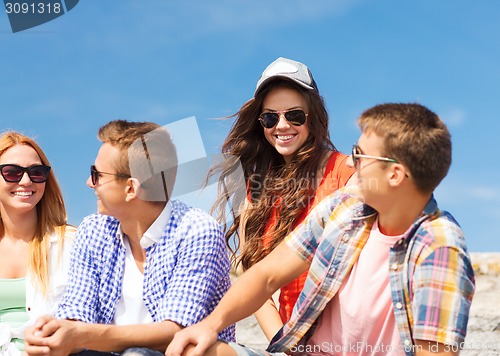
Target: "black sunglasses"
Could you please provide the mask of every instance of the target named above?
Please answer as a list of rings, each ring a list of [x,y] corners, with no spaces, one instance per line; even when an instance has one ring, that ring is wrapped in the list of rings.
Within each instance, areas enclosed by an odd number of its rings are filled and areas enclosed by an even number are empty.
[[[41,183],[45,182],[48,178],[51,167],[44,165],[35,165],[28,167],[23,167],[18,165],[12,164],[4,164],[0,166],[0,172],[2,176],[6,182],[20,182],[25,172],[27,173],[30,179],[34,183]]]
[[[259,120],[262,126],[269,129],[277,125],[279,121],[281,113],[283,114],[287,122],[295,126],[300,126],[306,123],[307,118],[308,114],[306,114],[303,110],[299,109],[294,109],[292,110],[284,111],[268,112],[264,112],[259,116]]]
[[[110,173],[98,171],[95,166],[96,165],[91,165],[90,168],[90,174],[92,183],[94,186],[98,184],[100,176],[103,174],[112,175],[123,178],[128,178],[132,177],[130,175],[122,174]]]

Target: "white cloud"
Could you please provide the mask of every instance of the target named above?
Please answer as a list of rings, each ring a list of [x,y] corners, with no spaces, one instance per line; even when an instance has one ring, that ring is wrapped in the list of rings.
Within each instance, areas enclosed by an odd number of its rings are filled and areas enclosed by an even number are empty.
[[[123,2],[121,6],[112,11],[119,12],[110,17],[104,11],[97,11],[97,5],[87,4],[88,13],[93,15],[94,26],[100,27],[102,31],[97,31],[99,37],[88,36],[84,42],[92,50],[112,49],[135,53],[151,49],[156,49],[160,46],[175,43],[183,43],[219,33],[225,33],[242,32],[246,34],[256,34],[273,28],[285,26],[305,26],[330,16],[340,16],[358,6],[363,0],[317,0],[313,1],[293,0],[270,1],[264,0],[247,1],[241,0],[222,0],[211,2],[197,2],[195,7],[184,2],[159,1],[146,3],[134,1]],[[130,47],[129,43],[136,43],[135,47]],[[134,41],[135,37],[142,41]],[[136,47],[138,42],[141,48]]]
[[[455,127],[459,127],[464,125],[466,121],[466,114],[464,110],[458,108],[454,108],[440,115],[443,120],[447,125]]]
[[[500,203],[500,189],[497,187],[480,186],[477,186],[469,188],[469,193],[472,199],[476,199],[486,201],[499,201]]]
[[[236,1],[232,0],[227,0],[214,6],[212,2],[205,3],[196,10],[203,16],[207,16],[209,20],[207,23],[213,29],[236,29],[247,26],[253,27],[257,30],[260,28],[265,28],[271,25],[280,26],[295,24],[301,25],[301,22],[308,22],[317,18],[322,18],[333,15],[341,15],[358,5],[359,1],[347,0],[325,1],[310,1],[306,2],[302,0],[270,1],[265,0],[248,2],[243,0]]]
[[[436,190],[436,194],[439,198],[440,201],[446,204],[468,204],[473,201],[475,205],[479,205],[482,203],[498,203],[499,208],[500,210],[500,187],[487,185],[478,185],[472,186],[465,181],[459,182],[446,181],[440,184]],[[458,195],[457,192],[461,192]]]
[[[54,96],[54,97],[44,100],[40,100],[32,103],[23,108],[24,116],[29,119],[34,118],[45,118],[48,120],[61,119],[65,119],[71,116],[74,112],[77,106],[75,102],[66,98],[58,98]]]

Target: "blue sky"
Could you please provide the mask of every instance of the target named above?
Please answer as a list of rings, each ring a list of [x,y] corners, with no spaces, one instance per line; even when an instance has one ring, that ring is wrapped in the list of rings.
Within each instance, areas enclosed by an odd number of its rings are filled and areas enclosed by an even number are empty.
[[[454,153],[451,170],[436,192],[440,207],[451,212],[464,228],[470,251],[500,251],[500,235],[496,224],[500,219],[500,170],[496,157],[500,148],[498,136],[499,120],[495,107],[500,98],[500,1],[482,0],[480,5],[469,0],[421,0],[417,1],[383,0],[253,0],[196,1],[150,0],[84,0],[68,13],[48,23],[22,32],[12,33],[6,13],[0,12],[0,130],[13,129],[35,137],[48,155],[64,192],[70,222],[77,225],[84,216],[95,211],[95,196],[85,183],[99,146],[95,133],[100,126],[113,119],[148,120],[164,125],[195,116],[194,128],[177,130],[178,152],[188,158],[217,153],[231,123],[214,119],[232,115],[252,95],[260,72],[279,55],[305,62],[311,69],[330,112],[332,140],[341,151],[348,152],[360,134],[354,120],[365,109],[382,102],[418,102],[437,112],[448,125],[452,134]]]

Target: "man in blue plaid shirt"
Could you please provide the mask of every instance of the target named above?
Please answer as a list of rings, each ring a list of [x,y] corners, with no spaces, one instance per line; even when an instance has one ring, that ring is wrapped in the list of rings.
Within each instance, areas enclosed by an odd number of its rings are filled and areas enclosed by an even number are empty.
[[[111,352],[119,352],[132,347],[142,347],[164,352],[176,331],[200,321],[212,311],[230,286],[229,272],[230,266],[222,231],[216,221],[203,211],[169,199],[174,183],[177,170],[177,157],[174,145],[167,130],[154,123],[117,120],[100,127],[98,137],[102,143],[86,185],[94,189],[97,198],[98,213],[86,217],[79,227],[75,241],[68,286],[55,317],[43,316],[26,334],[26,354],[57,354]],[[235,337],[233,325],[222,330],[218,337],[230,341]]]

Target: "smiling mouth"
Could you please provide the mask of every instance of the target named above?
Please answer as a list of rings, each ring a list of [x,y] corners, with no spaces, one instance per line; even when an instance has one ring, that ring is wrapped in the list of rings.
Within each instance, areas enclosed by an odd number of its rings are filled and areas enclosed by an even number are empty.
[[[276,135],[276,138],[282,141],[288,141],[294,138],[296,136],[294,135]]]
[[[26,197],[31,196],[35,193],[31,191],[29,192],[13,192],[13,195],[16,196]]]

